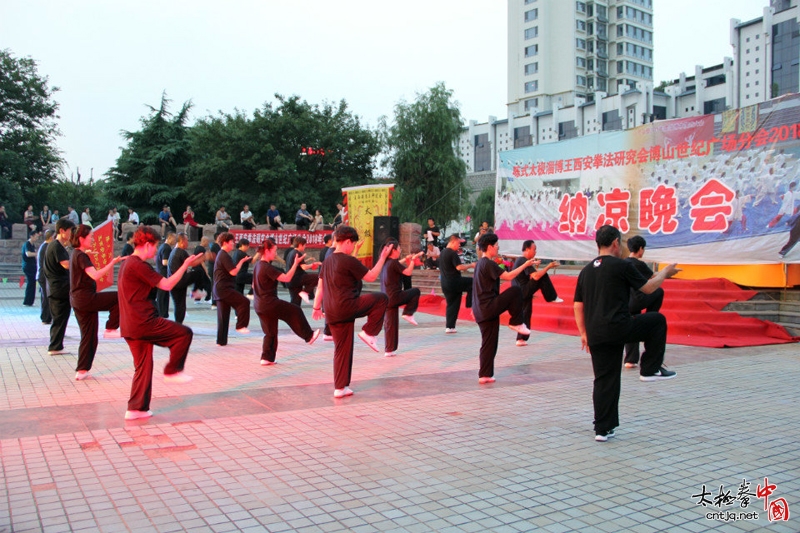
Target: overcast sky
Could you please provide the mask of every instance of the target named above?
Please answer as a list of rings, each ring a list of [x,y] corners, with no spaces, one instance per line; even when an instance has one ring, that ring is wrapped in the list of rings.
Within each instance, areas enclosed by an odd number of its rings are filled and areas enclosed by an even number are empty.
[[[485,122],[490,115],[505,118],[507,59],[506,0],[240,0],[141,1],[75,0],[0,0],[0,48],[9,49],[16,57],[29,56],[38,61],[40,73],[61,89],[56,95],[63,135],[57,142],[69,166],[67,176],[79,167],[83,176],[101,177],[118,157],[122,143],[119,131],[139,129],[139,119],[148,112],[146,105],[158,106],[164,90],[177,110],[184,101],[193,101],[193,118],[239,109],[250,113],[277,94],[298,95],[311,103],[347,101],[351,110],[372,127],[383,114],[391,118],[395,104],[442,81],[453,91],[465,119]],[[729,39],[730,18],[748,20],[760,16],[769,0],[654,0],[655,67],[654,82],[675,78],[683,71],[693,74],[695,65],[713,66],[732,54]]]

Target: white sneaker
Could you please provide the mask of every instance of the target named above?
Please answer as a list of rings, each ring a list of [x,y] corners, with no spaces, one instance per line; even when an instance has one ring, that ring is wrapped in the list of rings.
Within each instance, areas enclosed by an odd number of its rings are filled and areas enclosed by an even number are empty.
[[[346,387],[342,389],[335,389],[334,393],[334,397],[337,398],[342,398],[344,397],[353,395],[355,393],[348,387]]]
[[[379,352],[378,346],[376,341],[376,337],[372,336],[368,334],[362,330],[358,335],[358,337],[374,351]]]
[[[193,380],[193,377],[188,375],[183,372],[179,372],[174,374],[164,375],[164,381],[167,383],[187,383]]]
[[[323,341],[332,341],[334,340],[332,335],[323,335]]]
[[[104,331],[103,338],[106,339],[114,339],[121,338],[120,332],[119,329],[107,329]]]
[[[415,326],[418,326],[418,323],[413,316],[414,315],[401,315],[401,317],[409,323]]]
[[[305,291],[301,291],[297,294],[301,299],[301,300],[307,304],[311,303],[310,302],[309,294]]]
[[[397,353],[396,351],[392,351],[390,352],[386,352],[384,353],[384,357],[393,357],[397,355]]]
[[[556,299],[551,302],[552,303],[562,303],[565,301],[562,298],[558,297]]]
[[[251,333],[250,331],[247,327],[243,327],[243,328],[236,329],[236,332],[240,334],[245,335]]]
[[[142,411],[128,410],[125,414],[125,420],[132,420],[148,418],[152,416],[153,412],[149,410],[147,411]]]
[[[509,324],[508,327],[513,330],[522,335],[530,335],[530,331],[528,327],[523,323],[524,324],[514,325]]]
[[[456,328],[445,328],[445,333],[448,334],[453,334],[457,333],[457,332]]]
[[[247,294],[246,297],[247,298],[252,301],[254,300],[254,295],[252,294]]]
[[[263,366],[268,366],[275,365],[276,363],[276,362],[263,359],[260,361],[260,365]]]
[[[318,338],[320,336],[322,329],[318,329],[314,331],[314,332],[311,339],[307,342],[308,345],[312,345]]]
[[[523,346],[527,346],[527,341],[523,340],[517,340],[516,342],[516,346],[523,347]]]
[[[84,370],[82,371],[77,371],[75,378],[76,381],[80,381],[85,379],[89,377],[89,372]]]

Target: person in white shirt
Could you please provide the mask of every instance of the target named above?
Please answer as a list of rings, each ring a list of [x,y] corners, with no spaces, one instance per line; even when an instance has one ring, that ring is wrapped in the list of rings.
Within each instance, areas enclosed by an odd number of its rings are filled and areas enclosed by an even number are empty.
[[[247,230],[251,230],[256,228],[253,214],[249,211],[249,205],[244,205],[243,211],[240,212],[240,218],[243,229]]]
[[[132,224],[139,224],[139,217],[137,213],[131,208],[128,209],[129,215],[129,217],[128,222]]]

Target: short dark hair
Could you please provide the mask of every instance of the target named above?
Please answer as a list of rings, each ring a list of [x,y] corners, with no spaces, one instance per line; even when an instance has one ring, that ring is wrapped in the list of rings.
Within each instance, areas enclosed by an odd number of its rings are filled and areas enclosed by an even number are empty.
[[[646,247],[646,240],[641,236],[637,235],[632,237],[627,240],[627,248],[631,253],[635,253],[642,249]]]
[[[250,245],[250,241],[249,240],[245,238],[241,238],[237,243],[237,248],[244,246],[248,246]]]
[[[330,241],[332,237],[332,234],[326,234],[323,238],[323,240],[324,244],[328,244]]]
[[[615,240],[621,239],[621,233],[616,227],[609,225],[605,225],[597,230],[595,240],[598,248],[611,246]]]
[[[76,226],[71,220],[65,218],[57,220],[55,227],[57,233],[63,230],[70,230]]]
[[[356,242],[360,239],[357,231],[354,227],[343,225],[337,227],[334,233],[334,237],[337,242],[351,241]]]
[[[132,239],[134,235],[134,232],[129,231],[126,235],[126,241]]]
[[[296,247],[300,245],[303,245],[307,244],[307,240],[303,237],[301,236],[297,236],[293,238],[292,246]]]
[[[218,240],[218,244],[221,246],[226,243],[235,240],[235,236],[232,233],[228,232],[224,232],[219,235]]]
[[[533,240],[525,240],[522,245],[522,250],[523,252],[535,245],[535,241]]]
[[[448,239],[448,244],[449,242],[458,241],[459,243],[462,241],[461,237],[457,234],[451,234]]]
[[[394,248],[398,248],[399,250],[399,243],[396,239],[392,237],[388,237],[384,242],[383,247],[388,247],[390,246]]]
[[[489,245],[494,245],[498,242],[498,238],[496,234],[492,233],[487,233],[481,236],[477,244],[479,248],[482,252],[486,252]]]
[[[44,233],[44,239],[46,240],[51,238],[55,235],[55,231],[52,229],[47,229]]]

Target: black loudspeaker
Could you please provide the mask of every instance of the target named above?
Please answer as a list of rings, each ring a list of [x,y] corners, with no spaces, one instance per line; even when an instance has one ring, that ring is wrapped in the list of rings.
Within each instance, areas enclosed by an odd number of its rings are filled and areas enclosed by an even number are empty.
[[[386,240],[391,237],[399,241],[399,218],[395,216],[374,216],[373,235],[373,265],[377,262],[382,248]]]

